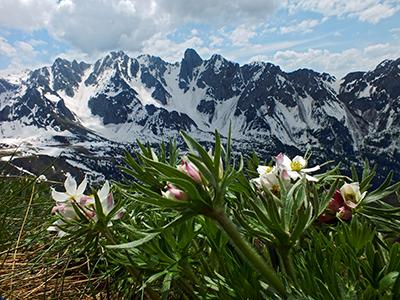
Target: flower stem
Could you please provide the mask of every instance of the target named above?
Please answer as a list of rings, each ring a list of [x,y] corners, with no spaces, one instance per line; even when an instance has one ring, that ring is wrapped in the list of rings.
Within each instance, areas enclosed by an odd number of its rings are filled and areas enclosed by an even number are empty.
[[[287,294],[284,286],[277,276],[270,268],[262,258],[256,252],[250,245],[250,244],[245,241],[242,236],[238,231],[236,227],[224,212],[210,214],[209,217],[213,218],[229,236],[232,242],[239,249],[242,254],[252,265],[256,269],[257,269],[273,288],[281,295],[283,299],[287,299]]]
[[[286,274],[291,280],[296,289],[298,285],[294,267],[292,258],[290,254],[291,250],[287,250],[287,249],[282,247],[277,249],[282,265]]]
[[[125,265],[126,268],[135,280],[136,280],[141,284],[143,284],[143,279],[141,275],[139,270],[132,264],[133,265]],[[146,285],[145,290],[150,299],[155,300],[161,300],[157,293],[153,290],[151,286],[147,286]],[[101,231],[102,234],[107,240],[111,245],[116,245],[111,232],[110,231],[108,227],[105,230]],[[127,255],[129,255],[128,252]]]

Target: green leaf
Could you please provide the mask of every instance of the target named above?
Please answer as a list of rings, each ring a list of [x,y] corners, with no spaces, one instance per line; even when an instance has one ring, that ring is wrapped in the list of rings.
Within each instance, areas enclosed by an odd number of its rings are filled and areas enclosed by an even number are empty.
[[[215,149],[214,156],[213,160],[214,168],[213,170],[216,178],[218,180],[220,176],[219,171],[220,173],[219,165],[220,167],[221,151],[221,142],[220,137],[217,130],[215,130]]]
[[[155,205],[161,207],[171,207],[173,208],[186,207],[190,204],[189,203],[185,201],[175,200],[168,199],[157,193],[150,190],[139,184],[134,183],[135,188],[149,197],[143,197],[142,195],[138,195],[134,194],[135,195],[125,194],[129,197],[141,202],[150,204]]]
[[[213,162],[212,160],[205,149],[184,131],[181,131],[181,134],[187,145],[190,146],[198,152],[202,159],[202,161],[206,166],[209,170],[213,170]]]
[[[319,289],[321,294],[322,295],[324,300],[337,300],[332,294],[329,290],[327,286],[318,278],[314,278],[316,283],[317,283]]]
[[[389,290],[391,290],[391,286],[394,285],[394,284],[399,276],[399,272],[398,271],[394,271],[389,273],[379,281],[379,290],[383,293]]]
[[[400,244],[398,243],[394,243],[390,251],[389,263],[388,264],[387,268],[387,272],[398,271],[400,270]]]
[[[393,286],[392,293],[393,294],[392,299],[400,299],[400,275],[398,274],[395,282]]]
[[[356,172],[355,168],[353,164],[351,164],[351,168],[352,178],[353,182],[359,182],[358,176]]]
[[[143,238],[130,242],[122,244],[114,245],[106,245],[106,248],[111,249],[117,250],[126,249],[130,249],[135,248],[144,244],[148,242],[160,234],[159,232],[155,232],[157,233],[152,233],[148,234]]]
[[[291,234],[290,238],[293,244],[294,243],[295,243],[301,235],[307,228],[310,223],[311,225],[312,215],[312,206],[307,206],[307,210],[306,208],[305,210],[303,206],[299,211],[298,209],[297,215],[298,217],[297,222]]]
[[[168,272],[165,276],[163,282],[161,291],[162,299],[163,300],[167,300],[171,286],[171,283],[173,278],[173,274],[172,272]]]
[[[380,200],[389,195],[397,191],[400,187],[400,182],[397,183],[389,187],[387,187],[387,186],[390,181],[390,179],[388,182],[386,181],[376,190],[366,195],[364,199],[363,198],[360,204],[366,205],[364,204],[366,204]],[[390,174],[387,179],[391,178]]]
[[[331,186],[327,194],[324,195],[320,204],[319,209],[316,215],[316,216],[320,216],[326,208],[328,205],[333,196],[338,184],[339,180],[340,179],[336,179],[334,183]]]
[[[181,171],[176,168],[169,166],[169,165],[144,158],[144,160],[158,171],[163,174],[167,177],[181,178],[184,179],[194,185],[198,184],[192,177]]]

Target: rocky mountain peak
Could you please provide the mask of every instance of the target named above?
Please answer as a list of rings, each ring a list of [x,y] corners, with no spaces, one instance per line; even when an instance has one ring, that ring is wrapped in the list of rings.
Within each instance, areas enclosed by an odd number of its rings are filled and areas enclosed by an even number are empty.
[[[160,137],[177,135],[179,130],[186,130],[201,141],[208,142],[216,128],[223,136],[227,134],[230,121],[233,127],[233,138],[240,146],[241,151],[257,149],[263,156],[274,155],[282,151],[300,154],[309,148],[321,159],[340,157],[359,157],[363,148],[363,155],[372,158],[383,151],[390,153],[387,157],[393,159],[400,142],[400,107],[399,60],[383,62],[370,72],[353,72],[343,78],[339,91],[334,89],[336,79],[328,74],[307,69],[285,72],[272,63],[256,62],[241,66],[218,55],[213,55],[209,60],[203,60],[194,49],[187,49],[181,62],[173,64],[164,61],[159,57],[148,55],[131,58],[122,51],[111,53],[91,65],[81,62],[57,59],[52,66],[41,68],[12,81],[0,78],[0,128],[4,138],[15,134],[10,128],[21,126],[36,127],[46,132],[57,132],[58,141],[63,140],[59,136],[78,136],[83,140],[92,138],[94,134],[105,141],[131,143],[140,136],[153,141],[160,141]]]

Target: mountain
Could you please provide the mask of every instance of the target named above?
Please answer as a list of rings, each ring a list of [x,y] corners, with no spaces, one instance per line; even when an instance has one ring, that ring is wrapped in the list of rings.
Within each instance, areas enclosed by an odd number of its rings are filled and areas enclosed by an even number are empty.
[[[0,131],[3,147],[18,145],[24,140],[29,146],[27,151],[55,156],[61,154],[73,166],[116,177],[114,165],[121,156],[123,148],[133,149],[135,141],[157,143],[170,137],[179,135],[179,130],[185,130],[198,140],[211,146],[215,128],[225,137],[231,121],[235,151],[249,154],[254,149],[261,158],[269,160],[280,151],[290,155],[303,154],[308,148],[312,153],[312,163],[320,163],[330,159],[341,159],[348,168],[350,162],[360,165],[365,158],[377,163],[384,176],[390,170],[400,165],[400,156],[398,152],[400,127],[399,117],[400,93],[400,59],[384,61],[371,71],[350,73],[340,80],[325,73],[318,73],[308,69],[285,72],[272,63],[256,62],[242,66],[215,54],[208,60],[204,60],[192,49],[187,49],[181,62],[171,64],[157,57],[147,55],[131,58],[122,51],[110,53],[92,65],[58,58],[53,65],[0,79]]]

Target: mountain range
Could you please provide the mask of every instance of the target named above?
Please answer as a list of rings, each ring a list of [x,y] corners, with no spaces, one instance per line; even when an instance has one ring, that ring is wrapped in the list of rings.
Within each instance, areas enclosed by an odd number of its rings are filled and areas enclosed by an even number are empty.
[[[212,146],[215,129],[223,136],[227,136],[229,124],[232,124],[233,147],[237,153],[250,154],[254,150],[261,159],[269,160],[281,151],[289,155],[304,154],[308,149],[312,155],[309,164],[322,163],[328,160],[342,161],[342,168],[348,171],[352,162],[359,169],[366,158],[378,165],[377,173],[384,177],[391,169],[395,170],[394,178],[400,179],[400,154],[398,150],[400,143],[400,59],[383,61],[374,70],[353,72],[339,79],[326,73],[319,73],[309,69],[301,69],[291,72],[284,72],[280,67],[270,63],[258,62],[242,65],[228,60],[217,54],[205,61],[192,49],[187,49],[181,62],[169,63],[158,57],[143,55],[133,59],[122,51],[113,52],[92,64],[57,58],[53,65],[0,78],[0,128],[1,146],[8,154],[18,145],[13,164],[34,173],[39,171],[32,166],[37,164],[37,157],[57,157],[65,163],[53,168],[60,172],[73,172],[65,166],[89,172],[95,176],[118,178],[119,173],[114,165],[121,162],[122,149],[135,150],[135,140],[156,144],[178,135],[180,130],[184,130],[206,146]]]

